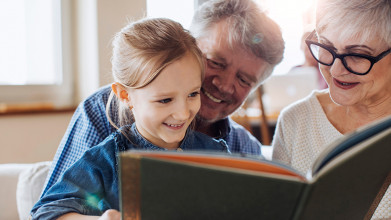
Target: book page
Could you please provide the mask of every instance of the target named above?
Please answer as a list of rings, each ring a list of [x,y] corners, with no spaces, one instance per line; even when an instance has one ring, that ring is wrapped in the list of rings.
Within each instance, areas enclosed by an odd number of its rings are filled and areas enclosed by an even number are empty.
[[[298,178],[302,180],[306,180],[303,176],[293,169],[285,165],[272,161],[261,159],[256,159],[252,157],[242,157],[226,154],[212,154],[209,152],[205,152],[205,154],[197,153],[174,152],[170,153],[164,152],[141,152],[133,151],[132,154],[138,154],[144,157],[156,158],[163,159],[167,159],[173,161],[191,163],[216,166],[228,168],[233,168],[248,171],[261,172],[265,173],[274,174]]]

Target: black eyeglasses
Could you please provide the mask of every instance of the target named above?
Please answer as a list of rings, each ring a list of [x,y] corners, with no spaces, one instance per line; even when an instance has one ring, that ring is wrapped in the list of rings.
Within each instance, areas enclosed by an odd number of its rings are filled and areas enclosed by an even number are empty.
[[[305,42],[310,50],[313,57],[320,63],[327,66],[331,66],[334,62],[337,57],[342,61],[343,66],[350,72],[354,74],[361,75],[366,75],[370,71],[374,64],[383,58],[391,52],[391,48],[381,53],[375,57],[367,55],[355,53],[338,54],[330,47],[311,40],[315,34],[315,30],[306,38]]]

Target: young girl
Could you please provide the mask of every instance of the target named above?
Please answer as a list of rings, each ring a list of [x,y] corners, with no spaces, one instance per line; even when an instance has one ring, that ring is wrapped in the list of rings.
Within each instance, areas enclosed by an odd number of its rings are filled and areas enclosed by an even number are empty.
[[[112,85],[112,92],[111,97],[117,97],[117,104],[111,106],[109,100],[107,109],[118,107],[118,114],[121,128],[107,138],[103,142],[87,151],[82,158],[66,171],[58,182],[46,192],[32,209],[32,219],[45,219],[85,217],[89,215],[107,217],[112,214],[119,219],[119,210],[118,180],[117,171],[117,156],[119,152],[131,149],[158,150],[204,150],[227,151],[227,147],[223,141],[218,141],[188,128],[200,107],[200,99],[199,94],[203,76],[203,59],[194,39],[180,24],[167,19],[146,19],[129,25],[122,29],[116,36],[113,42],[112,70],[115,81]]]

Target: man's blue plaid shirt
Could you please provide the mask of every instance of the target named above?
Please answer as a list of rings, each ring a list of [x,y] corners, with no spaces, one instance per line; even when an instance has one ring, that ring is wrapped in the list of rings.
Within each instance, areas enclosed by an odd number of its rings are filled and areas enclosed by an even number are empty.
[[[43,192],[44,193],[57,181],[64,171],[79,159],[90,148],[97,145],[116,130],[108,121],[106,115],[106,104],[111,90],[111,86],[104,86],[80,104],[76,110],[73,116],[65,134],[56,153],[46,181],[46,186]],[[228,118],[219,121],[219,128],[222,134],[221,138],[227,142],[229,150],[233,153],[237,153],[261,156],[261,145],[259,141],[240,125]],[[118,122],[118,116],[112,115],[113,122]]]

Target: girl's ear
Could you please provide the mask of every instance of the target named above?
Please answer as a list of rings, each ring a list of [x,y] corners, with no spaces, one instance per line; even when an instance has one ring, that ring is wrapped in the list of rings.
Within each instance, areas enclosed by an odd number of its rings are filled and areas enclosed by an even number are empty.
[[[115,94],[120,101],[125,103],[129,105],[130,105],[130,103],[129,96],[127,91],[121,84],[117,83],[113,83],[112,85],[112,89]]]

